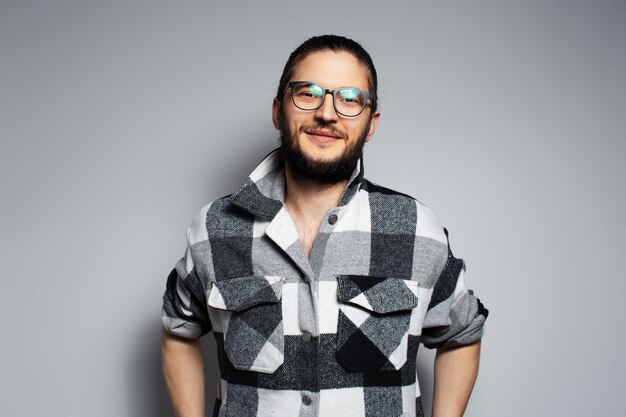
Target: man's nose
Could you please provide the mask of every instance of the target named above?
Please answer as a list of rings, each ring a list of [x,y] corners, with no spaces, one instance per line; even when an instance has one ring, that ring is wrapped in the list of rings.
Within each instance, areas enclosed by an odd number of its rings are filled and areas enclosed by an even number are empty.
[[[338,119],[338,115],[335,110],[333,102],[333,95],[331,92],[327,92],[323,103],[321,107],[316,110],[316,117],[326,121],[335,121]]]

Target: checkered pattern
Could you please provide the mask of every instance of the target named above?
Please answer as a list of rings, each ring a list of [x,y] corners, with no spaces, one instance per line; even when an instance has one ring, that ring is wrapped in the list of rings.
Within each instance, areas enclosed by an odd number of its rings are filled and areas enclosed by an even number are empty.
[[[168,278],[162,313],[163,325],[169,332],[194,339],[212,331],[217,341],[220,381],[214,416],[242,417],[261,416],[381,417],[422,416],[421,397],[416,375],[416,356],[420,342],[430,348],[459,346],[480,340],[488,312],[465,285],[463,260],[454,257],[449,247],[447,232],[427,207],[412,198],[364,180],[362,161],[355,169],[338,207],[328,209],[308,258],[300,244],[295,225],[283,205],[285,184],[284,167],[276,151],[267,156],[234,194],[212,202],[197,214],[187,232],[188,249]]]

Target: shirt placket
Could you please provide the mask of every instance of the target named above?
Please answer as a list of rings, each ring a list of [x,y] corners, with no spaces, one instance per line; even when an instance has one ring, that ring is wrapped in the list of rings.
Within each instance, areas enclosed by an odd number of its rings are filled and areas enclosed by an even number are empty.
[[[305,341],[309,339],[311,343],[310,357],[313,362],[312,367],[314,371],[311,376],[314,381],[314,390],[311,392],[302,392],[302,403],[300,417],[311,417],[319,415],[320,405],[319,362],[324,359],[324,352],[319,351],[321,348],[319,334],[319,307],[320,303],[319,296],[319,287],[318,274],[321,269],[325,256],[324,256],[329,238],[319,238],[323,235],[331,235],[339,219],[341,212],[341,208],[333,208],[328,210],[323,219],[319,230],[311,251],[311,256],[307,259],[313,273],[310,277],[311,279],[307,281],[312,308],[300,308],[299,315],[301,326],[304,329],[311,323],[315,326],[314,329],[315,333],[318,337],[311,337],[306,330],[303,330],[303,337]],[[306,312],[313,312],[313,317]]]
[[[300,326],[302,341],[306,346],[308,369],[313,370],[302,377],[308,379],[310,389],[300,391],[301,398],[300,417],[319,416],[319,369],[318,364],[322,357],[319,340],[319,288],[316,271],[320,271],[324,256],[325,249],[328,239],[320,239],[316,238],[311,253],[316,258],[310,259],[306,255],[299,241],[297,230],[291,218],[284,207],[283,207],[266,228],[266,233],[290,258],[300,270],[304,284],[299,286],[298,297],[298,321]],[[341,214],[341,208],[331,208],[325,215],[317,234],[332,234]]]

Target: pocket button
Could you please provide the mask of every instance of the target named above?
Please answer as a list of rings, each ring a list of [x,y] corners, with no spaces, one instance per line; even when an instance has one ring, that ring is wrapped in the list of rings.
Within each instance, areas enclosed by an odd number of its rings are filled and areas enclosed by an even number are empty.
[[[305,331],[304,333],[303,331],[302,337],[305,342],[309,342],[310,341],[312,337],[310,333]]]

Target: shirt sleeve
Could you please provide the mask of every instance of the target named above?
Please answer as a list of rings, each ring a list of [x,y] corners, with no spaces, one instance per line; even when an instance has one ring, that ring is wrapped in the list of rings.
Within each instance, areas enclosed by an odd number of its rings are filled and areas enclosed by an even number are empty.
[[[187,233],[187,248],[184,256],[178,261],[168,277],[164,295],[161,316],[163,327],[169,332],[176,335],[189,338],[198,338],[211,331],[211,325],[207,310],[206,295],[203,284],[199,278],[192,254],[192,244],[190,240],[191,226]]]
[[[447,241],[448,252],[445,264],[435,284],[430,302],[424,321],[421,342],[428,348],[449,348],[466,345],[479,341],[482,337],[484,324],[489,312],[471,290],[466,287],[464,276],[466,268],[463,260],[454,257],[450,248],[448,236],[448,231],[444,228]]]

